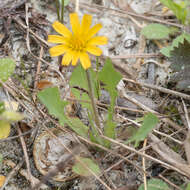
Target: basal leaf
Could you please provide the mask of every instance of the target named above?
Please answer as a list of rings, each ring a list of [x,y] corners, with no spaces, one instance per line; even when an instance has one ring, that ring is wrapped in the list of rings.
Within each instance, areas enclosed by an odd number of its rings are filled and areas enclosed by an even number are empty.
[[[115,70],[112,63],[110,59],[107,59],[105,64],[101,71],[98,74],[98,79],[104,83],[105,85],[105,89],[109,91],[108,92],[117,96],[117,93],[116,88],[117,84],[118,84],[122,77],[120,73]]]
[[[0,80],[2,80],[4,82],[12,75],[15,69],[15,67],[16,65],[14,60],[9,58],[1,58],[0,61]]]
[[[10,132],[10,126],[9,122],[2,120],[0,120],[0,139],[7,138],[9,136]]]
[[[89,96],[88,95],[86,92],[82,92],[81,90],[74,88],[71,89],[71,90],[76,99],[83,100],[85,100],[80,102],[80,104],[82,104],[82,106],[89,109],[90,110],[92,110]],[[89,102],[84,102],[87,101]]]
[[[78,64],[77,68],[76,66],[70,78],[70,82],[69,83],[71,87],[80,87],[80,88],[85,90],[88,91],[88,84],[87,79],[86,72],[81,65],[82,64]],[[89,69],[90,74],[92,78],[92,84],[95,95],[96,98],[97,96],[97,91],[96,87],[97,85],[96,74],[93,70],[94,69]]]
[[[77,86],[84,89],[88,91],[88,85],[86,75],[86,71],[82,68],[81,64],[78,64],[77,67],[75,67],[70,78],[70,82],[69,83],[71,87],[76,86]]]
[[[49,113],[59,119],[60,124],[63,125],[66,123],[67,124],[78,134],[86,138],[88,137],[88,127],[83,124],[78,118],[70,118],[65,115],[64,109],[68,102],[61,100],[61,99],[58,87],[54,87],[50,88],[47,88],[43,90],[38,93],[38,97],[43,104],[48,108]]]
[[[64,124],[67,120],[66,115],[65,117],[64,109],[65,107],[68,103],[64,101],[61,100],[59,90],[57,87],[53,87],[51,88],[47,88],[39,92],[38,95],[37,95],[40,100],[48,109],[49,113],[59,119],[61,125],[65,125]]]
[[[164,56],[169,57],[170,57],[170,53],[173,48],[170,46],[166,47],[164,47],[160,50],[160,54],[161,52]]]
[[[190,67],[190,42],[185,39],[184,38],[184,42],[183,43],[179,43],[178,47],[174,47],[170,54],[170,59],[172,63],[170,66],[172,69],[172,70],[176,72],[177,71],[185,70],[186,68]]]
[[[110,138],[114,138],[113,139],[115,138],[115,133],[116,123],[114,122],[110,119],[108,119],[104,127],[104,135]],[[104,146],[109,147],[110,147],[111,142],[108,140],[104,140]]]
[[[117,97],[117,92],[116,87],[119,82],[120,81],[122,77],[120,73],[115,70],[112,63],[110,59],[107,59],[105,64],[101,71],[98,74],[98,80],[99,80],[104,83],[105,86],[103,87],[109,92],[111,99],[111,106],[112,108],[115,102],[115,98]]]
[[[159,24],[150,24],[146,26],[141,30],[141,34],[142,34],[148,39],[165,39],[169,37],[170,32],[171,32],[169,28],[163,25]]]
[[[85,125],[84,125],[80,119],[76,118],[68,118],[68,122],[67,122],[70,128],[74,131],[79,135],[85,138],[88,138],[88,134],[89,128]]]
[[[114,106],[117,95],[117,92],[116,87],[122,77],[121,74],[116,71],[113,66],[110,59],[107,59],[105,64],[101,71],[98,74],[98,80],[100,80],[105,85],[104,88],[109,92],[111,99],[110,105],[108,109],[108,116],[104,129],[104,134],[109,137],[112,138],[116,137],[115,136],[115,123],[111,120],[113,120]],[[107,145],[105,146],[109,146],[110,143],[106,142]]]
[[[128,142],[135,141],[135,146],[138,146],[139,142],[145,139],[152,130],[155,127],[159,120],[158,119],[156,115],[151,113],[149,113],[145,115],[144,118],[142,125],[138,130],[136,134],[133,136],[132,137]]]
[[[82,176],[86,176],[84,177],[90,176],[93,174],[86,168],[87,167],[92,171],[93,172],[97,175],[98,175],[102,172],[101,171],[98,165],[91,160],[92,159],[86,158],[78,157],[82,163],[86,166],[85,168],[81,163],[78,162],[74,165],[72,169],[73,171],[74,172]]]
[[[170,190],[170,189],[167,184],[163,181],[159,179],[151,179],[150,181],[149,179],[147,186],[147,190]],[[143,184],[137,189],[140,190],[144,190],[144,184]]]
[[[189,42],[190,42],[190,34],[184,33],[182,34],[175,39],[173,40],[172,45],[171,45],[167,47],[162,48],[160,51],[162,54],[168,57],[172,56],[171,55],[171,52],[174,48],[179,46],[180,42],[181,43],[183,44],[185,39],[186,40]]]

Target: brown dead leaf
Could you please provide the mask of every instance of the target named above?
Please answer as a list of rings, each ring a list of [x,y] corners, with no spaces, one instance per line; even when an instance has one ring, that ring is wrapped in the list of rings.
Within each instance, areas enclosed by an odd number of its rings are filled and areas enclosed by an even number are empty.
[[[190,175],[190,167],[184,159],[178,154],[168,147],[165,143],[160,141],[161,140],[154,135],[152,134],[149,136],[154,143],[153,143],[152,147],[160,156],[161,157],[167,162],[178,169],[189,177]]]
[[[49,81],[45,80],[42,80],[38,82],[37,85],[37,89],[42,90],[49,87],[53,86],[53,83]]]
[[[157,136],[151,134],[150,136],[151,140],[155,143],[152,146],[155,151],[164,159],[168,162],[172,164],[176,163],[181,164],[187,164],[185,160],[178,154],[168,147],[164,142],[160,141],[160,139],[156,137]]]

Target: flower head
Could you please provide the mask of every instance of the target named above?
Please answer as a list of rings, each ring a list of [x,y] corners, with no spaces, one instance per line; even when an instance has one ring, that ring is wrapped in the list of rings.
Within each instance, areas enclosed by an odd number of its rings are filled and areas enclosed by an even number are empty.
[[[68,65],[72,62],[72,65],[76,65],[79,59],[84,69],[88,69],[91,65],[91,64],[88,53],[90,53],[94,55],[99,56],[102,54],[102,50],[96,45],[103,45],[107,43],[107,38],[103,36],[95,36],[96,33],[100,30],[102,26],[101,24],[97,24],[92,27],[91,26],[92,20],[92,16],[90,15],[85,14],[83,17],[81,24],[80,22],[77,13],[74,13],[70,14],[70,21],[72,29],[72,32],[68,30],[68,28],[64,25],[57,21],[55,21],[52,25],[56,32],[57,32],[61,35],[48,35],[48,42],[60,44],[50,48],[50,54],[52,57],[55,56],[64,55],[62,59],[62,65]]]

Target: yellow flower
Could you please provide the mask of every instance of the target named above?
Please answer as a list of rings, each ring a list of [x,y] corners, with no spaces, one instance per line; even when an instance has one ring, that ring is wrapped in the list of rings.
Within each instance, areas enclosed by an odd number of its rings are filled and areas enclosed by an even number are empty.
[[[72,65],[76,65],[79,59],[84,69],[88,69],[91,65],[91,64],[88,53],[90,53],[94,55],[99,56],[102,54],[102,50],[96,45],[103,45],[107,43],[107,38],[103,36],[95,36],[96,33],[100,30],[102,26],[101,24],[97,24],[92,27],[90,27],[92,22],[92,16],[90,15],[85,14],[83,17],[81,24],[80,22],[77,13],[74,13],[70,14],[70,21],[72,29],[72,32],[68,30],[68,28],[62,24],[60,22],[56,21],[52,25],[56,32],[57,32],[62,35],[49,35],[48,38],[48,42],[56,43],[61,44],[50,48],[50,54],[52,57],[55,56],[64,55],[62,59],[62,65],[68,65],[72,62]]]

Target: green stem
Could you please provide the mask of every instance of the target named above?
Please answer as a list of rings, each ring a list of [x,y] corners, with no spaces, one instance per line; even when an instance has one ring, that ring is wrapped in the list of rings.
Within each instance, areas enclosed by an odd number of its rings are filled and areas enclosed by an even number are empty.
[[[91,100],[92,107],[94,114],[95,123],[98,128],[100,133],[102,134],[101,130],[100,123],[98,115],[97,107],[96,107],[94,94],[92,86],[91,78],[89,69],[87,69],[86,72],[87,79],[89,90],[89,96]]]
[[[61,15],[61,22],[64,23],[64,0],[62,0]]]
[[[59,0],[56,0],[56,7],[58,20],[60,21],[59,6]]]

